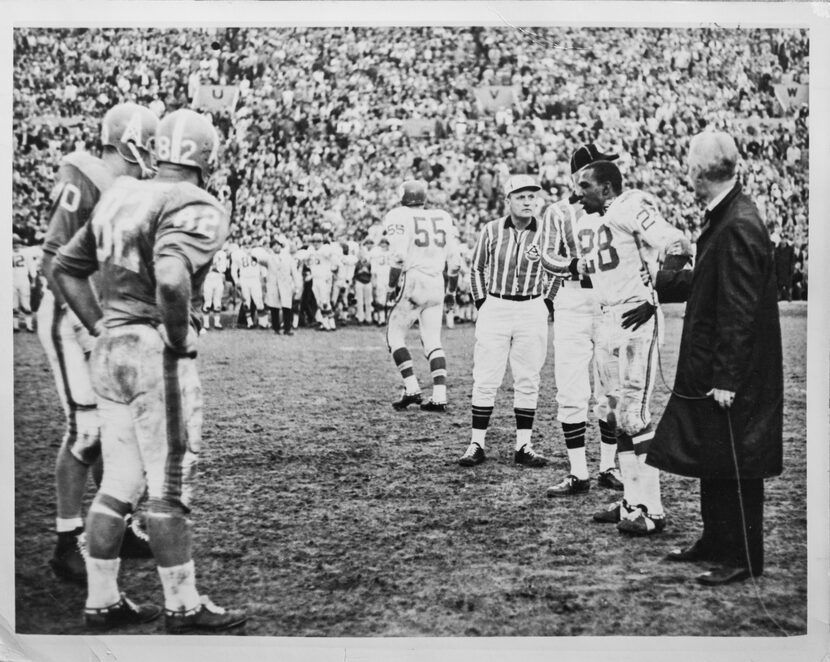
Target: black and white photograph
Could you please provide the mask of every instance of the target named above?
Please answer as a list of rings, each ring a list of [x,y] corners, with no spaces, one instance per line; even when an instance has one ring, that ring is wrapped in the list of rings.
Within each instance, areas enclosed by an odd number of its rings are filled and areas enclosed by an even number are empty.
[[[10,3],[0,84],[5,123],[2,197],[13,266],[3,295],[10,311],[2,466],[0,660],[30,662],[213,658],[368,659],[686,659],[705,651],[728,660],[828,659],[830,337],[827,281],[829,5],[821,3],[479,2],[140,2]]]

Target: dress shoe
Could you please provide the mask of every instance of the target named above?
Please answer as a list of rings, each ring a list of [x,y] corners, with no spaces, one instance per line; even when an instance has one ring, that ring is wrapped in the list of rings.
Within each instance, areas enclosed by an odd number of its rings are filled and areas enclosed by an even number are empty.
[[[685,548],[676,548],[672,550],[665,556],[665,560],[675,562],[687,562],[714,561],[716,560],[712,554],[706,551],[700,540]]]
[[[698,582],[706,586],[719,586],[735,582],[743,581],[753,576],[748,568],[743,567],[721,566],[710,571],[703,573],[696,578]]]

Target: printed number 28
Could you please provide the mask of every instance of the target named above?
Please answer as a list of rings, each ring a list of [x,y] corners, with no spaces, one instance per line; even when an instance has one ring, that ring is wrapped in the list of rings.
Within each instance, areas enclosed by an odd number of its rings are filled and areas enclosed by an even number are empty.
[[[589,228],[581,229],[578,235],[582,253],[586,258],[586,271],[590,274],[600,271],[608,271],[617,267],[620,261],[618,253],[612,244],[612,236],[609,228],[603,224],[595,231]],[[588,257],[593,252],[596,247],[596,265],[593,259]]]
[[[442,217],[433,217],[429,219],[422,217],[414,217],[415,231],[414,245],[420,247],[425,247],[429,245],[431,237],[436,246],[440,248],[446,246],[446,231],[438,227]],[[432,231],[430,233],[430,223]]]

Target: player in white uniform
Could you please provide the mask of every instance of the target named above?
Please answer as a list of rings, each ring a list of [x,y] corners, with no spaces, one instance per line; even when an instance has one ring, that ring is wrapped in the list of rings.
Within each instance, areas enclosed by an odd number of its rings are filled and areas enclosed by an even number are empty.
[[[652,196],[638,190],[622,191],[622,177],[617,167],[609,161],[595,161],[578,172],[577,195],[586,212],[579,236],[582,257],[574,257],[567,261],[559,259],[557,275],[590,276],[602,311],[602,319],[598,333],[595,357],[602,381],[606,386],[608,403],[617,431],[618,452],[624,487],[624,499],[593,515],[595,521],[616,523],[619,531],[634,535],[648,535],[662,531],[665,525],[658,470],[645,463],[649,442],[653,437],[649,404],[657,367],[658,324],[654,314],[656,297],[640,276],[643,264],[653,264],[672,244],[688,244],[681,231],[670,225],[661,215]],[[557,260],[546,254],[543,264],[549,269]]]
[[[204,303],[203,308],[203,322],[202,333],[206,332],[210,326],[210,313],[214,312],[214,329],[223,329],[221,322],[222,302],[224,292],[225,276],[228,266],[228,252],[224,249],[219,249],[214,256],[211,267],[205,279],[203,290]]]
[[[404,390],[399,400],[392,405],[397,410],[405,409],[409,404],[419,404],[422,410],[442,412],[446,411],[446,360],[440,337],[444,307],[448,300],[453,300],[457,281],[460,260],[456,234],[451,217],[444,210],[425,209],[427,186],[423,181],[405,181],[401,188],[401,204],[386,214],[383,223],[385,234],[390,243],[391,266],[388,283],[391,308],[387,325],[387,346],[404,381]],[[433,384],[432,395],[429,401],[422,403],[421,389],[413,368],[412,357],[405,343],[407,331],[417,318],[419,322],[419,331],[425,357],[429,363]],[[443,273],[446,264],[448,273],[446,290]]]
[[[576,277],[557,277],[559,282],[555,284],[553,335],[553,345],[555,354],[554,371],[556,386],[557,417],[562,427],[571,471],[561,482],[548,489],[547,496],[566,496],[584,493],[590,489],[590,480],[586,457],[585,441],[590,400],[592,395],[591,374],[598,333],[602,317],[600,308],[590,276]],[[581,256],[580,238],[582,230],[589,222],[582,206],[572,198],[551,205],[545,212],[553,230],[553,252],[567,260]],[[617,490],[624,489],[615,469],[616,433],[613,424],[608,421],[608,410],[605,389],[599,374],[594,370],[594,394],[601,440],[598,484]],[[617,158],[617,154],[601,154],[593,144],[581,145],[571,156],[571,173],[574,180],[582,168],[596,160],[612,160]]]
[[[340,267],[339,247],[331,243],[323,243],[322,234],[316,233],[311,237],[310,246],[307,253],[306,262],[310,270],[312,282],[312,289],[317,306],[318,317],[323,330],[332,331],[336,330],[331,298],[335,273]]]
[[[235,253],[236,261],[234,267],[242,301],[242,305],[246,307],[245,317],[248,329],[258,327],[267,329],[267,320],[265,315],[261,272],[259,259],[253,250],[241,248]]]
[[[382,236],[375,247],[370,250],[369,255],[371,274],[373,305],[376,324],[381,326],[386,324],[388,309],[388,289],[391,257],[389,249],[389,239]]]
[[[19,321],[22,316],[25,329],[30,332],[34,332],[31,303],[31,289],[37,274],[38,265],[32,254],[26,250],[22,240],[17,234],[13,234],[13,254],[12,259],[13,275],[12,279],[13,285],[13,332],[20,331]]]
[[[337,318],[343,323],[349,322],[349,304],[350,294],[353,289],[355,269],[358,261],[357,255],[359,248],[357,242],[350,242],[341,246],[342,255],[340,267],[337,271],[332,299],[333,301],[333,307]]]

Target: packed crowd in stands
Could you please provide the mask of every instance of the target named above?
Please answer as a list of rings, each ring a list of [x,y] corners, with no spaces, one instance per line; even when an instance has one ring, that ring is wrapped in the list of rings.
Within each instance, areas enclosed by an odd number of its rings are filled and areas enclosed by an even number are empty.
[[[685,156],[689,137],[707,125],[732,132],[743,154],[742,180],[774,235],[792,243],[805,280],[808,195],[808,105],[784,110],[774,94],[774,84],[808,84],[808,34],[806,30],[573,28],[537,29],[462,27],[361,27],[357,28],[143,29],[16,29],[14,33],[14,226],[29,241],[45,229],[51,186],[60,156],[79,148],[98,152],[100,119],[110,106],[125,99],[143,103],[159,114],[190,104],[200,84],[237,85],[240,93],[234,109],[213,116],[226,142],[210,187],[232,210],[232,241],[243,244],[268,244],[277,234],[301,244],[311,232],[321,231],[359,242],[396,201],[398,183],[412,175],[428,180],[430,202],[454,215],[463,241],[502,210],[501,184],[508,173],[529,173],[539,177],[547,202],[567,196],[570,186],[568,155],[579,142],[592,141],[620,153],[626,184],[649,190],[662,202],[664,215],[694,239],[702,216],[685,181]],[[488,113],[478,104],[474,89],[487,85],[512,85],[517,92],[510,106]]]

